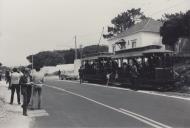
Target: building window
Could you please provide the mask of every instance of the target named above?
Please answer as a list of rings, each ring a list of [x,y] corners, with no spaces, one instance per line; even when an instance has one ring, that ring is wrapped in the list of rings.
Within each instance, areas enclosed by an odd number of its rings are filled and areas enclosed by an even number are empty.
[[[126,41],[123,39],[122,39],[118,41],[114,44],[119,45],[117,46],[121,49],[125,49],[126,47]]]
[[[125,41],[124,43],[120,43],[120,49],[125,49],[126,48],[125,44],[127,43]]]
[[[136,38],[135,40],[131,40],[132,48],[136,48]]]
[[[114,54],[115,51],[115,47],[116,49],[115,45],[112,45],[112,50]]]

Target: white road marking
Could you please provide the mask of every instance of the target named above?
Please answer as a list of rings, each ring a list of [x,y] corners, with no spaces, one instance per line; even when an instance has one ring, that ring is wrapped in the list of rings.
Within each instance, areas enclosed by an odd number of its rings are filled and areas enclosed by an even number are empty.
[[[158,122],[157,123],[156,125],[153,121],[151,122],[148,120],[146,120],[138,116],[133,115],[135,114],[130,114],[134,112],[129,113],[125,111],[118,109],[114,107],[112,107],[110,106],[95,100],[89,98],[84,96],[70,91],[57,87],[53,86],[45,85],[45,86],[55,89],[66,92],[73,95],[77,96],[92,102],[105,107],[118,112],[128,116],[136,119],[146,124],[155,128],[171,128],[171,127]],[[157,124],[162,124],[161,126]]]
[[[42,110],[44,109],[40,110],[36,110],[28,111],[29,118],[30,117],[36,117],[49,116],[49,114],[45,111],[47,110]]]
[[[178,99],[190,101],[190,97],[184,97],[171,95],[163,94],[158,93],[150,91],[137,91],[141,93],[154,95],[161,96],[165,97]]]
[[[159,125],[159,126],[167,128],[172,128],[159,122],[153,120],[144,116],[138,114],[127,110],[125,109],[120,108],[120,110],[121,110],[127,113],[128,114],[129,114],[133,116],[135,117],[133,118],[139,118],[143,121],[147,121],[152,123],[155,124]]]
[[[159,96],[171,98],[185,100],[190,101],[190,97],[184,97],[172,95],[162,94],[156,92],[150,91],[134,91],[137,92],[147,94]],[[120,90],[128,91],[132,91],[134,90],[124,88],[116,87],[106,86],[97,84],[89,83],[82,83],[85,85],[90,85],[99,87],[110,88]],[[64,80],[60,80],[58,81],[63,81],[73,83],[77,83],[79,82]]]

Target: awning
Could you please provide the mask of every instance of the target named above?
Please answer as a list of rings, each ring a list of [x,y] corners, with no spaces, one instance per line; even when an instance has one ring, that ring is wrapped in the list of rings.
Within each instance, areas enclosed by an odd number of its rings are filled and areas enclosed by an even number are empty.
[[[173,51],[161,49],[150,49],[142,52],[144,53],[142,54],[147,54],[160,53],[173,53]]]

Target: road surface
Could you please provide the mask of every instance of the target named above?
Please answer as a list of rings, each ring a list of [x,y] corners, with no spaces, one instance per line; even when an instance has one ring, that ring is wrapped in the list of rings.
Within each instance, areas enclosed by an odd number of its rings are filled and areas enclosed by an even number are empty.
[[[36,128],[43,128],[76,127],[129,127],[143,127],[160,128],[183,127],[190,127],[190,100],[183,99],[163,96],[155,95],[128,90],[123,90],[106,87],[95,86],[90,84],[80,84],[76,82],[62,81],[56,79],[48,78],[47,77],[46,84],[43,88],[43,93],[42,91],[43,99],[42,104],[43,110],[47,112],[48,114],[44,116],[35,117],[35,119],[31,127]]]

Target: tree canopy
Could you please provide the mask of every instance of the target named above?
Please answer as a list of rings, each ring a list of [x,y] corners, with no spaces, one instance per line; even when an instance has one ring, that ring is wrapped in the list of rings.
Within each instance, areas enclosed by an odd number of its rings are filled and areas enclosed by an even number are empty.
[[[104,45],[101,46],[97,45],[90,45],[92,46],[88,46],[84,47],[82,52],[83,56],[90,54],[96,53],[99,52],[108,52],[108,46]]]
[[[52,51],[42,51],[44,52],[40,52],[34,55],[33,55],[28,56],[27,59],[31,64],[32,62],[32,56],[33,56],[33,66],[36,67],[51,66],[56,66],[58,64],[64,63],[64,57],[60,54],[58,52],[54,51],[50,52]]]
[[[131,10],[127,10],[127,11],[120,14],[111,20],[111,22],[113,25],[113,27],[109,26],[108,26],[107,30],[108,28],[108,34],[104,34],[103,37],[106,38],[110,38],[116,34],[120,33],[124,31],[128,28],[135,24],[135,21],[137,21],[141,19],[145,19],[146,17],[143,13],[143,11],[142,13],[140,8],[137,9],[133,8]]]
[[[36,67],[51,66],[55,66],[59,64],[69,64],[74,63],[75,54],[75,50],[74,49],[71,49],[67,50],[63,50],[47,51],[40,52],[34,55],[33,56],[33,66]],[[83,56],[86,56],[84,55],[93,53],[102,52],[108,52],[108,47],[104,45],[101,46],[97,45],[93,45],[85,47],[82,49],[77,49],[77,58],[81,58],[80,57],[82,51]],[[32,62],[32,55],[29,55],[27,58],[27,59],[31,64]],[[31,67],[31,65],[28,66]]]
[[[162,27],[160,29],[160,34],[162,37],[162,43],[165,44],[173,46],[175,45],[179,38],[190,38],[190,11],[185,12],[187,13],[181,13],[183,12],[172,14],[165,14],[164,19],[163,18],[164,23]]]

